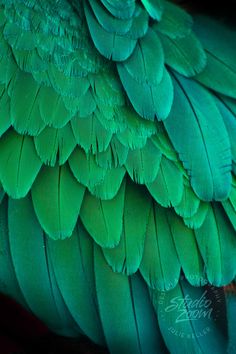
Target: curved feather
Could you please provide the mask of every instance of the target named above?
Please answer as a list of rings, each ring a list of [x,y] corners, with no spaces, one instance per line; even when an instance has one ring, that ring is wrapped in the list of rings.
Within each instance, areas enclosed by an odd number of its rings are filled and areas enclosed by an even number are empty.
[[[221,115],[211,95],[204,89],[196,83],[175,75],[177,79],[173,79],[175,90],[175,96],[172,110],[168,118],[164,123],[165,127],[172,142],[179,155],[182,162],[188,173],[192,187],[199,198],[206,201],[215,200],[221,200],[227,198],[230,190],[231,182],[231,173],[232,164],[229,137]]]
[[[72,173],[67,165],[62,166],[48,167],[43,168],[33,186],[32,191],[32,198],[35,212],[42,227],[48,235],[54,239],[62,239],[71,236],[77,220],[83,199],[85,188],[77,182]]]
[[[12,130],[10,130],[4,134],[0,141],[0,180],[4,189],[11,197],[16,198],[20,198],[25,196],[29,191],[42,165],[42,163],[36,153],[33,141],[29,136],[25,136],[19,135]]]

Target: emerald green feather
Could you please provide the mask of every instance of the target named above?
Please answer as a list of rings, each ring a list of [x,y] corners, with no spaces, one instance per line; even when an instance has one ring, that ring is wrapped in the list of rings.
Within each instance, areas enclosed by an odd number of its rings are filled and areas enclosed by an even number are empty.
[[[107,11],[106,7],[103,7],[99,0],[89,0],[89,3],[93,12],[96,17],[96,18],[100,24],[106,31],[122,35],[126,34],[130,29],[132,25],[132,20],[130,19],[123,19],[116,17]]]
[[[210,93],[196,83],[179,76],[175,75],[177,79],[173,79],[175,91],[174,103],[170,114],[164,124],[172,143],[177,151],[182,162],[188,173],[192,187],[199,198],[206,201],[215,200],[221,200],[227,198],[230,190],[231,180],[231,173],[232,164],[229,137],[222,117]]]
[[[104,200],[109,200],[114,198],[117,194],[120,188],[125,175],[126,171],[124,167],[117,167],[119,168],[114,168],[107,170],[104,179],[101,183],[94,185],[89,189],[91,193],[97,197],[98,198],[100,198]]]
[[[129,150],[127,146],[125,146],[120,142],[116,136],[114,134],[109,145],[107,149],[103,152],[97,153],[95,157],[96,159],[97,164],[104,169],[117,167],[122,166],[124,165],[127,159],[128,154]]]
[[[0,92],[0,136],[6,132],[10,126],[11,125],[10,112],[10,99],[5,89],[5,85],[1,85]]]
[[[184,37],[189,34],[192,28],[193,24],[193,20],[190,14],[189,14],[181,8],[178,6],[168,1],[165,1],[164,5],[164,9],[161,21],[154,25],[153,28],[159,32],[160,32],[169,37],[174,39],[176,38],[180,38]]]
[[[165,207],[173,206],[177,206],[180,202],[183,194],[183,176],[181,172],[178,168],[175,163],[169,160],[164,156],[162,156],[161,162],[160,166],[159,171],[155,179],[152,183],[146,183],[148,189],[153,198],[161,205]]]
[[[175,287],[178,282],[180,274],[180,265],[175,246],[170,222],[168,218],[168,211],[154,202],[152,205],[151,211],[149,215],[142,261],[140,267],[140,271],[145,280],[150,287],[156,289],[163,291],[169,290]]]
[[[110,13],[115,17],[122,19],[128,19],[132,17],[134,13],[135,9],[135,1],[133,0],[124,0],[122,3],[118,0],[100,0]]]
[[[4,189],[11,197],[16,198],[20,198],[25,196],[29,191],[41,167],[42,163],[37,155],[32,138],[28,136],[23,136],[19,135],[12,130],[10,130],[0,139],[0,180],[2,184]]]
[[[223,210],[220,205],[214,203],[210,209],[209,207],[208,213],[204,222],[200,228],[195,230],[195,233],[199,249],[203,258],[205,263],[207,276],[210,283],[216,286],[222,286],[231,282],[235,278],[236,256],[236,245],[235,232],[230,223],[225,217]]]
[[[93,196],[88,192],[86,192],[80,213],[80,217],[86,229],[96,242],[103,247],[113,247],[119,243],[121,237],[123,213],[125,193],[125,182],[123,182],[118,193],[113,199],[109,200],[102,200],[97,198]]]
[[[52,262],[56,280],[66,305],[72,316],[83,332],[90,338],[97,343],[104,344],[104,338],[98,311],[96,300],[96,292],[94,282],[93,257],[93,243],[80,223],[75,228],[72,235],[69,239],[56,241],[48,239],[49,254]]]
[[[102,183],[104,180],[106,172],[106,170],[100,167],[96,164],[94,155],[90,154],[86,154],[81,148],[77,147],[74,151],[69,159],[69,164],[72,171],[76,179],[81,183],[90,189],[95,185]]]
[[[77,142],[87,152],[92,151],[92,153],[100,152],[106,150],[110,142],[112,137],[112,133],[104,128],[95,114],[93,114],[85,118],[81,118],[75,117],[71,120],[71,124],[74,135]]]
[[[138,41],[136,46],[131,56],[123,63],[124,67],[134,80],[141,84],[146,82],[151,87],[159,84],[163,76],[164,64],[164,55],[160,40],[159,39],[157,34],[150,28],[145,36]]]
[[[56,129],[51,127],[47,127],[38,135],[34,139],[36,151],[40,158],[43,163],[51,166],[55,166],[57,160],[60,166],[66,162],[73,151],[76,145],[75,137],[74,136],[70,125],[68,124],[60,129]]]
[[[125,189],[125,193],[124,206],[122,211],[123,213],[123,227],[120,242],[115,248],[109,249],[103,249],[104,256],[115,272],[123,272],[129,275],[135,273],[138,269],[142,258],[144,243],[150,208],[151,201],[147,193],[145,193],[145,189],[140,187],[139,188],[133,183],[127,179]]]
[[[85,15],[91,36],[95,46],[100,53],[105,57],[117,61],[121,61],[125,60],[130,56],[134,49],[136,44],[136,40],[114,33],[111,33],[105,30],[97,21],[90,7],[90,5],[84,2]]]
[[[185,226],[180,217],[177,216],[174,211],[167,211],[169,223],[171,228],[174,242],[178,258],[186,278],[191,285],[196,286],[201,286],[207,283],[205,272],[204,263],[200,253],[198,247],[195,237],[194,231]]]
[[[135,80],[122,63],[117,65],[117,67],[120,78],[126,92],[134,108],[139,115],[145,119],[154,120],[155,116],[159,120],[164,120],[168,115],[170,111],[173,99],[173,88],[171,79],[166,69],[164,69],[162,79],[159,84],[155,85],[151,85],[145,82],[141,83]]]
[[[162,16],[164,4],[163,0],[157,0],[159,1],[153,0],[141,0],[143,5],[149,14],[152,18],[158,21],[160,21]]]
[[[181,74],[187,77],[193,76],[202,71],[206,65],[207,61],[206,55],[202,47],[200,42],[195,35],[191,31],[191,33],[182,38],[177,38],[173,39],[165,35],[159,34],[164,51],[165,61],[166,64]]]
[[[150,139],[148,139],[146,144],[143,149],[130,150],[128,154],[127,160],[125,166],[131,178],[136,182],[140,184],[152,183],[155,179],[159,170],[162,155],[159,149],[154,145]]]
[[[188,217],[184,217],[183,220],[186,226],[190,228],[194,228],[195,229],[201,227],[206,217],[208,210],[210,204],[208,203],[202,202],[201,201],[197,210],[193,215]],[[176,212],[178,212],[178,208],[176,208]],[[192,214],[192,211],[189,213]],[[189,205],[190,207],[190,204]]]
[[[184,218],[190,218],[195,216],[198,210],[200,204],[200,200],[199,199],[194,192],[191,187],[186,181],[186,178],[184,181],[184,187],[183,191],[182,198],[179,204],[175,206],[175,210],[177,214]]]
[[[14,84],[12,90],[8,90],[11,100],[10,105],[10,112],[12,124],[17,131],[22,134],[27,133],[31,135],[36,135],[44,128],[45,124],[41,118],[39,107],[39,103],[38,96],[40,91],[40,87],[35,81],[30,74],[25,73],[19,70],[15,77]],[[22,97],[22,92],[25,94]]]
[[[79,183],[76,180],[72,174],[69,167],[66,164],[60,167],[57,165],[54,167],[44,167],[40,173],[32,188],[32,198],[36,214],[41,225],[47,234],[54,239],[63,239],[71,235],[76,224],[84,194],[85,188]]]

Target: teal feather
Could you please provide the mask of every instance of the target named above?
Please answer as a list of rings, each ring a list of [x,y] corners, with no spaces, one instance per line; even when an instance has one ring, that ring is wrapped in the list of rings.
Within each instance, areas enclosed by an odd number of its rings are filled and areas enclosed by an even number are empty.
[[[180,217],[175,214],[175,212],[170,210],[168,213],[168,219],[172,233],[175,246],[179,261],[184,274],[189,283],[194,286],[199,286],[206,285],[207,281],[205,273],[205,268],[203,260],[201,256],[195,236],[194,231],[190,229],[184,225],[183,221]]]
[[[223,210],[220,205],[214,203],[210,209],[209,207],[208,213],[204,222],[200,228],[195,230],[195,233],[199,249],[203,258],[205,263],[207,276],[210,283],[216,286],[222,286],[231,282],[235,278],[236,256],[236,245],[235,232],[230,223],[225,217]]]
[[[14,269],[12,257],[11,252],[9,245],[9,241],[8,236],[9,232],[8,227],[8,198],[4,198],[4,199],[0,201],[0,261],[0,291],[6,295],[12,298],[16,299],[16,301],[24,307],[29,310],[16,277],[15,269]]]
[[[74,230],[72,236],[67,240],[56,241],[48,239],[48,247],[50,256],[55,274],[56,280],[66,305],[71,315],[84,333],[95,342],[101,345],[105,344],[98,311],[98,306],[96,302],[96,292],[94,283],[93,258],[93,243],[80,223]]]
[[[150,306],[148,293],[145,286],[140,278],[136,275],[132,277],[128,277],[120,274],[114,273],[107,264],[100,249],[95,245],[94,252],[94,259],[95,279],[99,309],[105,336],[109,349],[112,354],[125,353],[135,353],[139,354],[144,353],[154,353],[164,349],[163,343],[158,334],[158,329],[156,321],[153,321],[153,313]],[[148,330],[148,342],[144,341],[144,335]]]
[[[124,167],[117,167],[119,168],[114,168],[107,170],[104,179],[101,183],[94,185],[90,188],[88,188],[93,195],[104,200],[109,200],[114,198],[117,194],[120,188],[125,175],[126,171]]]
[[[129,19],[133,16],[135,9],[135,1],[133,0],[126,0],[122,2],[122,6],[120,2],[121,1],[113,0],[100,0],[110,13],[115,17],[122,19]]]
[[[15,78],[13,90],[9,94],[11,98],[10,107],[10,112],[12,124],[17,131],[22,134],[27,132],[32,135],[36,135],[44,128],[45,124],[41,118],[39,107],[39,100],[38,96],[40,91],[40,87],[34,80],[31,75],[18,71]],[[22,91],[26,93],[24,95],[22,98]]]
[[[86,154],[81,148],[77,147],[74,151],[69,159],[69,164],[74,176],[78,181],[79,182],[90,189],[94,186],[103,182],[105,177],[106,171],[106,170],[100,167],[96,164],[94,155],[90,154]]]
[[[170,111],[173,99],[173,91],[172,82],[170,77],[166,69],[164,69],[163,76],[161,82],[157,85],[151,85],[145,82],[140,83],[133,78],[127,70],[123,64],[117,64],[117,67],[120,78],[126,92],[134,108],[139,115],[146,119],[153,120],[156,116],[158,120],[164,120],[168,115]]]
[[[123,166],[126,162],[129,150],[128,147],[123,145],[118,139],[114,134],[109,145],[107,149],[103,152],[97,153],[95,157],[96,159],[97,164],[104,169]]]
[[[227,198],[230,190],[231,180],[231,172],[232,164],[229,137],[221,115],[210,93],[196,83],[179,76],[174,80],[175,94],[174,102],[171,113],[164,124],[172,143],[177,151],[182,162],[188,173],[192,187],[199,198],[206,201],[215,200],[221,200]]]
[[[120,36],[119,34],[111,33],[105,30],[97,21],[94,15],[91,10],[90,6],[84,1],[84,6],[86,19],[88,24],[89,30],[95,46],[100,53],[105,57],[116,61],[121,61],[125,60],[130,56],[134,49],[136,44],[136,40],[129,38],[125,36]]]
[[[18,134],[11,130],[4,134],[0,141],[0,180],[2,184],[5,191],[13,198],[21,198],[25,196],[29,191],[42,165],[42,163],[37,155],[32,138],[28,136],[22,136]]]
[[[85,118],[81,118],[75,117],[71,120],[71,124],[74,135],[77,143],[87,152],[91,151],[94,153],[104,151],[107,149],[112,137],[112,133],[104,128],[98,119],[96,115],[92,114],[92,115]]]
[[[159,170],[162,155],[159,149],[154,145],[150,139],[149,139],[143,149],[130,150],[128,154],[127,160],[125,166],[132,180],[140,184],[152,183],[155,179]]]
[[[47,234],[54,239],[62,239],[71,236],[77,220],[83,199],[85,188],[80,184],[76,180],[72,174],[69,167],[66,164],[60,167],[58,166],[52,167],[44,167],[40,173],[32,188],[32,198],[35,210],[35,212],[42,227]]]
[[[146,82],[151,87],[159,84],[163,76],[164,66],[164,55],[161,43],[157,35],[150,27],[146,35],[138,41],[136,46],[131,56],[123,63],[124,67],[134,80],[141,84]]]
[[[122,227],[123,213],[125,194],[125,182],[123,182],[118,193],[113,199],[109,200],[102,200],[95,197],[88,192],[86,192],[80,213],[80,217],[85,228],[97,243],[103,247],[112,247],[116,246],[119,242],[121,237]]]
[[[181,172],[178,168],[175,163],[162,156],[159,170],[157,175],[154,181],[150,183],[146,183],[148,189],[153,198],[161,205],[164,207],[175,206],[179,204],[181,200],[183,193],[183,176]]]
[[[93,12],[101,26],[108,32],[110,32],[121,35],[125,35],[130,29],[132,25],[132,20],[130,19],[122,19],[118,17],[116,17],[107,11],[107,9],[102,6],[98,0],[89,0],[89,3]]]
[[[184,188],[182,198],[179,204],[175,206],[175,210],[177,214],[184,218],[190,218],[195,216],[198,210],[200,204],[200,200],[199,199],[194,192],[191,187],[188,183],[186,185],[186,180],[184,180],[185,184],[184,183]]]
[[[153,0],[141,0],[143,5],[151,17],[156,20],[159,21],[161,20],[162,15],[164,8],[164,4],[163,0],[157,0],[159,1]]]
[[[4,85],[1,85],[0,92],[0,118],[1,116],[0,123],[0,136],[1,136],[7,131],[11,124],[10,113],[10,99],[8,95],[6,90],[4,89]]]
[[[175,287],[178,282],[180,274],[180,265],[173,238],[171,226],[168,217],[168,211],[154,202],[152,205],[151,211],[149,215],[143,255],[142,261],[140,267],[140,271],[145,280],[150,287],[156,289],[163,291],[169,290]],[[169,257],[170,253],[172,257]]]
[[[45,236],[38,222],[33,209],[31,198],[27,196],[23,199],[19,200],[15,200],[9,199],[8,213],[9,227],[9,239],[11,254],[18,282],[25,299],[30,309],[54,331],[61,331],[63,326],[67,327],[66,319],[61,317],[60,310],[57,306],[52,289],[51,279],[49,273],[46,247],[45,242]],[[23,223],[24,228],[20,227]]]
[[[123,272],[129,275],[134,273],[138,270],[143,254],[144,243],[151,203],[149,196],[145,192],[144,188],[138,188],[135,184],[128,180],[126,181],[125,196],[123,214],[123,228],[119,244],[115,248],[109,249],[103,249],[104,256],[115,272]]]
[[[204,51],[200,42],[195,35],[191,31],[191,33],[182,38],[177,38],[173,39],[165,35],[159,34],[163,48],[164,52],[165,59],[165,63],[179,73],[187,77],[193,76],[202,71],[206,65],[207,61],[206,55]]]
[[[59,165],[63,165],[68,159],[72,153],[76,146],[76,142],[70,125],[68,124],[60,129],[56,129],[51,127],[47,127],[38,135],[34,139],[35,147],[38,155],[43,163],[54,167],[58,160]]]
[[[178,6],[168,1],[165,1],[163,14],[160,22],[159,22],[153,26],[153,29],[164,34],[173,39],[177,38],[181,38],[187,36],[191,32],[193,24],[193,20],[190,14],[189,14],[184,10]]]

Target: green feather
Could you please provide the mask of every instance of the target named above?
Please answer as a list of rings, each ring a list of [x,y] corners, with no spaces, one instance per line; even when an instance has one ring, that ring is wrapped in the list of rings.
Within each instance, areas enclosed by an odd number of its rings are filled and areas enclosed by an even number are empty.
[[[167,211],[169,223],[171,228],[174,242],[179,260],[180,263],[186,278],[191,285],[196,286],[200,286],[206,284],[207,280],[205,274],[204,263],[200,253],[198,247],[195,237],[194,231],[185,226],[181,218],[176,215],[174,211]]]
[[[32,191],[32,198],[36,214],[41,225],[47,234],[54,239],[62,239],[71,236],[77,220],[84,194],[85,188],[77,182],[67,165],[62,166],[48,167],[43,168],[33,186]]]
[[[119,244],[115,248],[109,249],[103,249],[104,255],[109,264],[110,264],[115,272],[123,272],[129,275],[135,273],[138,269],[142,258],[143,252],[144,242],[150,208],[150,199],[144,188],[138,187],[133,183],[127,179],[126,183],[125,196],[123,214],[123,228]]]
[[[136,40],[114,33],[111,33],[105,30],[97,21],[89,5],[85,1],[84,4],[85,14],[90,33],[95,46],[100,53],[105,57],[116,61],[121,61],[125,60],[130,56],[134,49],[136,44]]]
[[[161,205],[165,207],[173,206],[177,206],[180,202],[183,194],[183,177],[182,172],[178,168],[175,163],[167,159],[166,157],[162,156],[161,162],[160,166],[159,171],[155,179],[152,183],[148,183],[146,184],[149,191],[153,198]]]
[[[95,157],[96,159],[97,164],[101,167],[105,169],[110,168],[119,167],[124,165],[127,159],[129,149],[120,142],[116,136],[114,134],[109,145],[107,149],[103,152],[97,153]]]
[[[205,263],[207,276],[210,283],[216,286],[222,286],[231,282],[235,278],[236,256],[236,245],[235,232],[230,223],[226,218],[221,206],[217,204],[213,204],[209,210],[205,220],[201,227],[195,230],[196,237],[200,251]]]
[[[163,0],[141,0],[143,5],[149,14],[152,18],[158,21],[160,21],[162,16],[164,5]]]
[[[80,118],[76,117],[71,120],[71,124],[74,135],[76,140],[79,145],[81,145],[86,152],[92,151],[92,153],[100,152],[106,150],[111,140],[112,136],[112,132],[106,130],[100,122],[96,115],[92,114],[92,115],[85,118]]]
[[[145,36],[138,41],[136,46],[131,56],[123,63],[124,67],[134,80],[141,84],[146,82],[151,87],[159,84],[163,76],[164,64],[164,55],[160,40],[159,39],[157,34],[150,28]]]
[[[130,29],[132,25],[132,20],[130,19],[124,19],[118,18],[112,15],[107,9],[102,6],[98,0],[89,0],[89,3],[97,20],[104,29],[108,32],[117,33],[115,34],[123,35],[127,33]]]
[[[174,39],[177,38],[181,38],[187,36],[190,32],[192,28],[193,24],[192,16],[188,14],[188,13],[178,6],[168,1],[165,1],[163,14],[160,22],[159,23],[154,25],[153,28],[159,32],[160,32],[169,37]]]
[[[199,198],[206,201],[225,199],[229,194],[231,182],[231,157],[229,137],[221,115],[217,108],[212,96],[203,88],[198,84],[194,82],[175,75],[178,79],[174,79],[175,94],[174,103],[170,114],[164,124],[170,138],[182,162],[188,173],[192,187]]]
[[[70,125],[68,124],[61,129],[57,129],[50,127],[46,127],[39,135],[34,138],[35,146],[38,155],[43,163],[51,166],[55,166],[57,159],[60,165],[64,164],[68,159],[74,149],[76,145],[76,142]]]
[[[163,47],[165,59],[165,63],[172,68],[181,74],[185,76],[190,77],[195,75],[203,70],[206,64],[207,60],[206,55],[199,41],[195,35],[192,32],[186,36],[182,38],[177,38],[173,39],[160,33],[159,35]]]
[[[184,218],[190,218],[194,216],[197,212],[200,204],[200,200],[199,199],[193,191],[190,185],[188,184],[186,178],[184,181],[184,188],[182,198],[179,204],[175,206],[175,210],[177,214]]]
[[[170,111],[173,99],[173,91],[172,82],[170,77],[166,69],[164,69],[163,76],[161,82],[157,85],[151,85],[145,82],[141,83],[135,80],[125,67],[123,64],[117,64],[117,67],[120,78],[126,92],[134,108],[139,115],[145,119],[154,120],[155,116],[159,120],[164,120],[168,115]]]
[[[86,229],[96,242],[103,247],[113,247],[119,243],[121,237],[122,227],[123,210],[124,206],[125,190],[125,182],[123,182],[119,191],[113,199],[109,200],[102,200],[97,198],[93,196],[88,192],[86,192],[80,213],[80,217]]]
[[[69,164],[72,171],[76,179],[81,183],[90,189],[94,186],[103,182],[105,177],[106,171],[106,170],[100,167],[96,164],[94,155],[90,154],[86,154],[83,150],[78,147],[74,150],[74,151],[69,159]]]
[[[5,85],[1,85],[0,88],[0,136],[1,136],[7,131],[11,124],[10,115],[10,99],[5,89]]]
[[[141,273],[148,285],[152,288],[162,290],[164,291],[169,290],[175,287],[179,279],[180,273],[180,266],[173,238],[171,226],[168,217],[168,211],[154,202],[151,209],[149,217],[142,261],[140,267]]]
[[[130,150],[126,161],[125,166],[131,178],[136,182],[140,184],[152,183],[155,179],[159,170],[162,155],[159,149],[153,144],[151,140],[147,140],[146,144],[143,149]]]
[[[44,128],[45,124],[42,119],[40,114],[39,107],[39,97],[40,87],[34,80],[30,74],[25,73],[18,71],[15,78],[14,85],[11,92],[9,94],[11,98],[10,108],[10,112],[12,124],[17,131],[22,134],[27,132],[32,135],[36,135]]]
[[[96,300],[96,292],[94,283],[93,258],[93,245],[91,240],[82,226],[79,224],[75,228],[72,235],[69,239],[56,241],[48,239],[48,245],[50,257],[52,262],[55,274],[56,280],[66,305],[72,316],[84,333],[92,340],[101,345],[104,344],[104,339],[99,316]]]
[[[135,9],[135,1],[133,0],[126,0],[122,1],[122,3],[118,0],[100,0],[110,13],[115,17],[122,19],[128,19],[132,17],[134,13]]]
[[[39,108],[41,116],[46,125],[51,125],[56,128],[62,128],[69,121],[71,117],[71,113],[67,110],[63,101],[61,97],[50,87],[42,87],[40,90],[38,99],[39,103]]]
[[[95,185],[90,188],[90,192],[98,198],[100,198],[104,200],[109,200],[114,198],[117,194],[119,190],[125,175],[126,171],[124,167],[117,167],[119,168],[114,168],[107,170],[104,179],[101,183]]]
[[[183,220],[186,226],[190,228],[194,228],[195,229],[201,227],[206,217],[208,211],[209,205],[209,203],[202,202],[201,201],[197,210],[193,215],[188,217],[184,217]],[[176,208],[176,211],[178,211],[178,208]],[[193,211],[189,212],[192,213],[192,212]],[[189,205],[190,207],[190,204]]]
[[[21,136],[17,134],[13,131],[9,131],[0,139],[0,180],[2,184],[4,189],[11,197],[15,198],[19,198],[23,197],[27,194],[31,187],[41,167],[42,163],[37,155],[32,138],[28,136]]]

